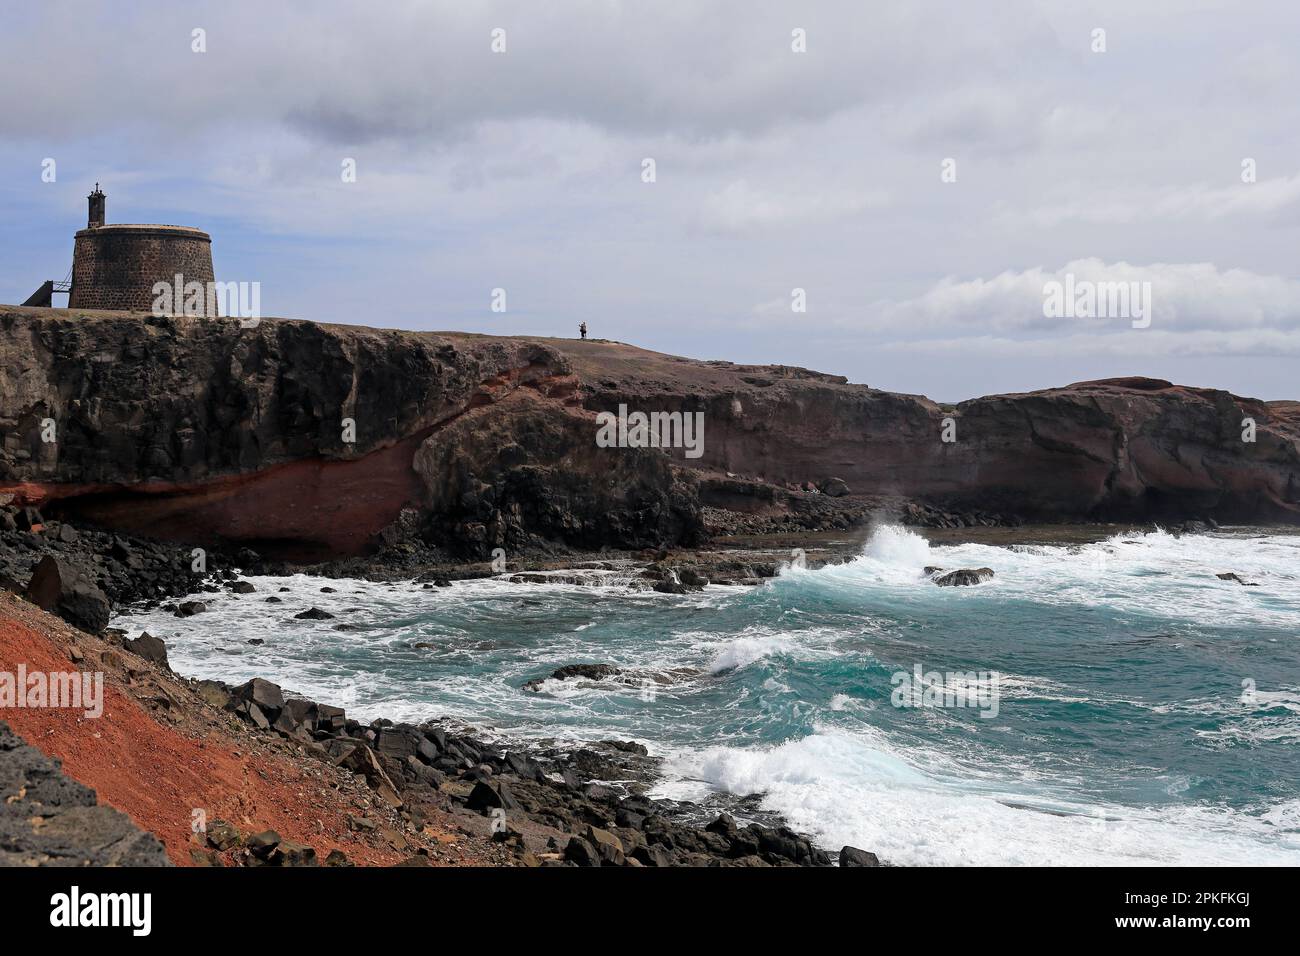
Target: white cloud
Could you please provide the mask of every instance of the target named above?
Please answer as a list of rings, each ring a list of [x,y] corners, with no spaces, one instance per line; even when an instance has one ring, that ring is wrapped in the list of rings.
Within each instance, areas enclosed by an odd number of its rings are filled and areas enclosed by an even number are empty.
[[[1130,324],[1127,316],[1054,319],[1044,316],[1044,286],[1051,281],[1064,283],[1069,275],[1078,283],[1151,283],[1153,327],[1181,330],[1210,329],[1226,332],[1268,328],[1285,329],[1300,328],[1300,281],[1233,268],[1222,270],[1209,263],[1140,265],[1089,258],[1071,261],[1055,271],[1037,267],[1021,271],[1006,271],[991,278],[960,280],[948,276],[917,297],[901,301],[876,303],[868,320],[870,327],[950,334],[1022,331],[1033,334],[1089,327],[1122,327]]]

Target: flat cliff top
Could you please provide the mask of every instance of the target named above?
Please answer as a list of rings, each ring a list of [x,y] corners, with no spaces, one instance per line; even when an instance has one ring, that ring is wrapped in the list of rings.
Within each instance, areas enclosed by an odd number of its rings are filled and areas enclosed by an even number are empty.
[[[387,329],[377,326],[329,323],[267,317],[261,323],[316,326],[342,338],[361,337],[427,343],[448,343],[462,349],[527,343],[549,349],[564,357],[584,382],[612,389],[637,384],[652,386],[655,391],[708,393],[744,391],[792,382],[896,395],[934,404],[923,396],[907,393],[886,393],[865,384],[851,383],[845,377],[789,365],[774,364],[764,365],[741,364],[719,359],[706,360],[658,352],[614,340],[517,335],[505,336],[464,331]],[[1067,384],[1023,393],[998,393],[970,399],[960,405],[991,399],[1039,395],[1047,396],[1181,393],[1188,398],[1227,394],[1219,390],[1180,385],[1135,374]],[[122,320],[147,321],[153,317],[125,311],[42,308],[0,305],[0,317],[69,321],[92,327],[99,323],[116,324]],[[1245,401],[1267,406],[1274,415],[1300,420],[1300,401]],[[181,326],[233,320],[175,317],[164,320]]]
[[[384,338],[396,341],[450,343],[460,349],[528,343],[559,352],[583,381],[613,389],[635,384],[652,385],[663,392],[746,392],[787,382],[897,395],[933,404],[929,399],[911,393],[882,393],[868,385],[856,384],[841,376],[785,364],[741,364],[722,359],[693,359],[601,338],[560,338],[545,336],[496,336],[492,334],[443,330],[384,329],[380,326],[319,323],[310,320],[265,318],[263,325],[312,325],[343,338]],[[1179,392],[1190,394],[1214,393],[1214,389],[1197,389],[1143,376],[1121,376],[1020,393],[987,395],[970,401],[1030,394],[1057,395],[1064,393],[1090,394],[1128,392],[1148,393]],[[0,306],[0,316],[31,319],[73,321],[91,328],[98,324],[115,325],[123,319],[147,322],[152,316],[131,312]],[[225,321],[176,316],[165,320],[178,326]],[[1276,412],[1300,412],[1297,402],[1269,402]]]

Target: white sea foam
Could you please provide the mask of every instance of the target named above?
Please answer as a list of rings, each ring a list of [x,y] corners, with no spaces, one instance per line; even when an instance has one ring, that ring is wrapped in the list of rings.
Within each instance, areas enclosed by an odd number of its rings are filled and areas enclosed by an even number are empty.
[[[696,779],[737,794],[764,793],[764,806],[782,813],[795,828],[815,835],[827,847],[851,845],[870,849],[891,863],[913,865],[1300,865],[1300,836],[1293,827],[1295,811],[1276,808],[1256,815],[1192,805],[1153,809],[1087,803],[1023,782],[947,778],[914,764],[895,751],[882,736],[823,732],[767,749],[718,747],[674,757],[673,768],[685,780]],[[700,797],[689,786],[666,784],[659,791],[665,795]]]
[[[984,615],[995,627],[1004,603],[1033,604],[1064,613],[1109,609],[1132,627],[1129,643],[1151,658],[1200,641],[1196,626],[1214,620],[1235,628],[1267,627],[1283,642],[1300,632],[1300,536],[1126,534],[1081,547],[933,546],[906,528],[882,527],[854,561],[816,571],[789,567],[766,589],[711,588],[684,598],[627,588],[616,574],[600,576],[601,588],[562,581],[540,587],[498,577],[439,588],[308,577],[252,578],[258,593],[198,595],[212,606],[208,613],[180,620],[159,609],[113,623],[165,637],[178,672],[236,682],[261,675],[362,718],[489,715],[514,736],[590,739],[632,736],[674,754],[662,792],[690,797],[698,787],[766,793],[766,803],[833,849],[848,842],[900,863],[1300,863],[1300,799],[1247,812],[1191,803],[1152,807],[1092,799],[1087,767],[1062,759],[1048,779],[1043,758],[1056,756],[1050,736],[1034,739],[1045,751],[1003,752],[988,737],[1006,729],[991,725],[977,737],[957,714],[923,714],[932,741],[920,744],[889,722],[889,708],[862,697],[872,667],[912,652],[939,667],[945,634],[897,624],[931,620],[934,613]],[[1300,741],[1300,688],[1265,682],[1244,702],[1232,673],[1224,694],[1171,700],[1131,687],[1084,689],[1086,670],[1049,680],[1018,659],[999,680],[1004,702],[1129,706],[1160,716],[1192,715],[1208,723],[1187,734],[1209,752]],[[634,685],[550,680],[539,694],[520,691],[522,681],[579,661],[605,661],[648,672],[693,665],[701,675],[656,690],[658,703],[643,704]],[[777,746],[728,746],[728,736],[698,730],[718,717],[691,698],[729,687],[731,708],[801,727],[824,719],[817,732]],[[832,659],[846,680],[804,701],[784,669]],[[921,571],[926,566],[995,568],[995,580],[972,588],[937,588]],[[671,629],[640,641],[617,627],[631,612],[681,615]],[[336,615],[331,621],[298,621],[291,615],[313,605]],[[1171,774],[1160,782],[1171,799],[1189,785],[1188,776]],[[1214,577],[1229,570],[1260,586],[1250,588]],[[534,619],[536,641],[520,643],[519,631]],[[483,671],[484,652],[492,653],[497,670]],[[773,671],[760,685],[751,678],[761,667]]]
[[[744,667],[767,656],[786,652],[795,646],[795,642],[787,636],[779,635],[766,635],[754,637],[742,637],[727,643],[716,653],[709,668],[710,673],[720,673]]]
[[[915,532],[896,526],[877,527],[855,560],[814,571],[794,567],[785,569],[776,583],[846,593],[880,589],[933,603],[1026,600],[1046,605],[1105,607],[1132,614],[1150,614],[1155,601],[1162,617],[1191,622],[1218,620],[1300,630],[1300,535],[1232,533],[1174,535],[1164,531],[1125,533],[1083,546],[1021,546],[1008,548],[972,543],[946,546],[932,545]],[[996,571],[992,581],[967,588],[937,588],[922,572],[929,565],[947,569],[989,567]],[[1233,573],[1258,586],[1249,587],[1216,577],[1220,573]]]

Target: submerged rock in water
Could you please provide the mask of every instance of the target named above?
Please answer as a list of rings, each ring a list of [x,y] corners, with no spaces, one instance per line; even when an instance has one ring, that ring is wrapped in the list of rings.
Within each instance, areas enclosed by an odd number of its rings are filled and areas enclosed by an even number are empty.
[[[1237,582],[1240,585],[1248,587],[1258,587],[1258,583],[1246,581],[1234,572],[1216,573],[1216,577],[1221,580]]]
[[[198,601],[186,601],[179,604],[176,608],[174,614],[178,617],[189,617],[206,611],[207,607],[206,603]]]
[[[536,678],[528,681],[523,685],[523,689],[536,690],[540,688],[545,681],[550,679],[561,680],[578,679],[599,680],[620,675],[623,670],[613,665],[588,663],[582,664],[567,665],[556,669],[548,678]]]
[[[994,577],[994,570],[985,567],[976,569],[958,569],[935,578],[934,583],[939,586],[968,586],[978,584],[990,580]]]

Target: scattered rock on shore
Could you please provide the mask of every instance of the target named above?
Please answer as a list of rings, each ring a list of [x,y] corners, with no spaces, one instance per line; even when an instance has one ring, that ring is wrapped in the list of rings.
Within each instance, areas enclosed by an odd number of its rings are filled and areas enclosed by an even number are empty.
[[[824,495],[831,497],[843,497],[850,493],[847,483],[841,479],[836,477],[829,477],[818,486],[818,490]]]
[[[165,641],[154,636],[145,631],[138,638],[126,640],[124,644],[125,649],[165,669],[170,669]]]
[[[846,845],[840,851],[839,863],[841,867],[880,867],[880,862],[876,854]]]
[[[47,555],[38,564],[27,587],[27,598],[43,609],[58,615],[73,625],[93,634],[101,633],[107,625],[110,617],[110,603],[104,592],[68,561]]]

